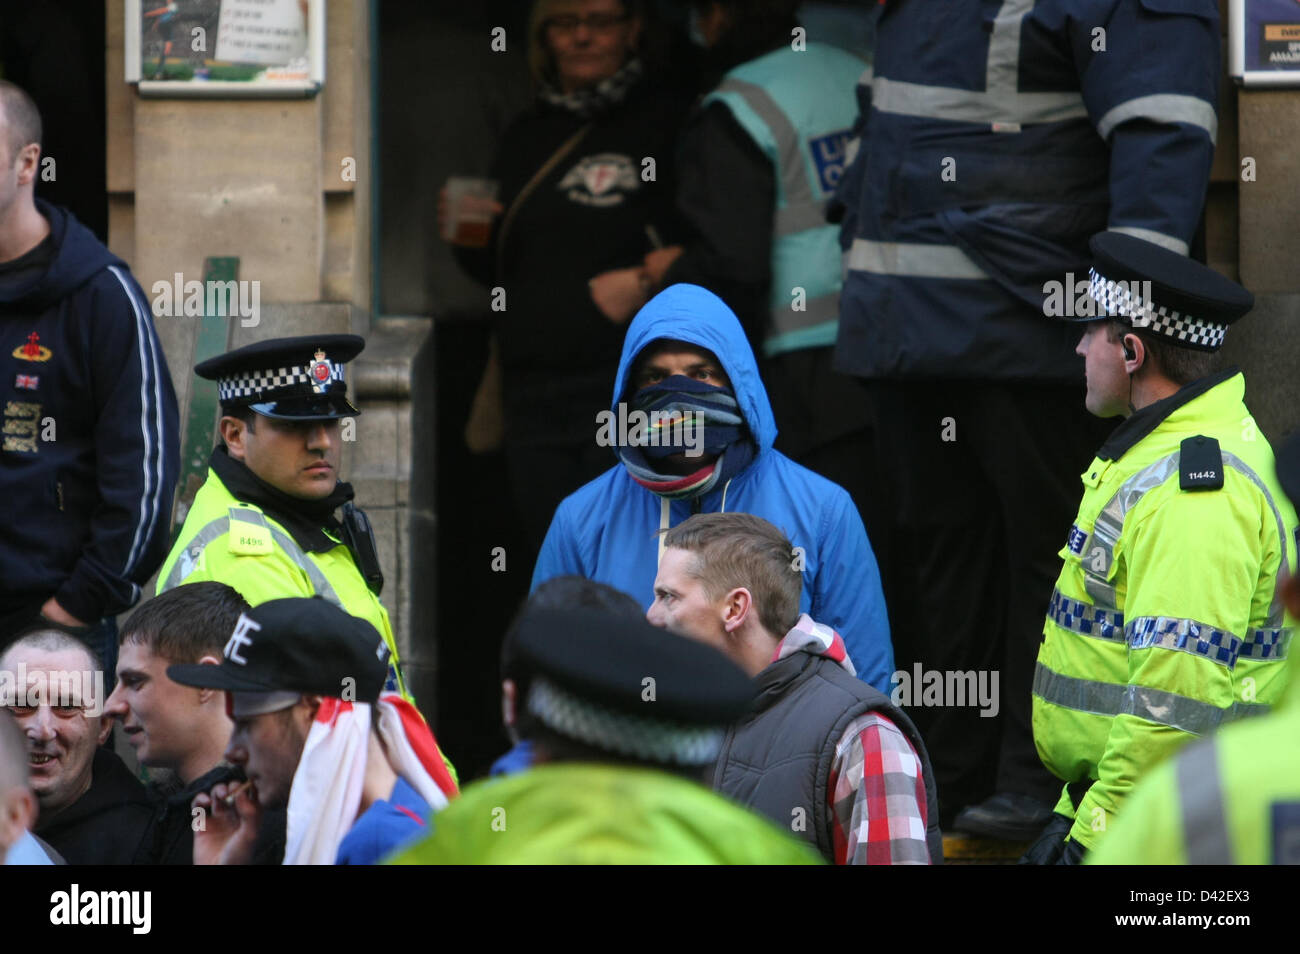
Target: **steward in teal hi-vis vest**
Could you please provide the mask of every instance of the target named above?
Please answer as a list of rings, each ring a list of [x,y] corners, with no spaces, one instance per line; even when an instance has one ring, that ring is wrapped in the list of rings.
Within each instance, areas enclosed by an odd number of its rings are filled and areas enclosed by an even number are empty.
[[[216,581],[232,586],[253,606],[276,598],[320,596],[374,625],[391,652],[390,687],[408,697],[390,619],[378,597],[383,583],[373,535],[363,512],[353,506],[351,486],[337,480],[339,419],[361,413],[347,400],[342,366],[364,348],[364,340],[355,335],[322,335],[260,342],[200,363],[195,370],[200,376],[218,382],[223,443],[212,452],[208,477],[198,492],[158,578],[158,592],[189,582]]]
[[[1064,563],[1049,604],[1033,687],[1033,731],[1039,753],[1047,768],[1067,783],[1056,812],[1074,820],[1065,843],[1068,861],[1105,842],[1107,830],[1140,777],[1195,736],[1207,735],[1232,719],[1267,711],[1282,695],[1294,622],[1282,605],[1279,582],[1296,566],[1296,513],[1276,482],[1273,451],[1243,402],[1244,378],[1232,368],[1185,384],[1177,392],[1136,409],[1112,434],[1082,477],[1085,493],[1061,556]],[[1131,236],[1106,232],[1094,238],[1091,290],[1100,320],[1118,320],[1126,333],[1118,339],[1102,326],[1085,336],[1090,406],[1117,388],[1122,403],[1125,368],[1130,396],[1154,381],[1142,343],[1217,351],[1228,325],[1252,306],[1250,293],[1194,261]]]
[[[771,323],[763,346],[766,355],[835,344],[841,272],[838,227],[826,223],[823,206],[834,191],[845,164],[845,152],[856,115],[855,84],[866,66],[861,59],[825,43],[808,42],[804,51],[783,47],[733,68],[703,102],[721,102],[774,165],[776,187],[770,301]]]

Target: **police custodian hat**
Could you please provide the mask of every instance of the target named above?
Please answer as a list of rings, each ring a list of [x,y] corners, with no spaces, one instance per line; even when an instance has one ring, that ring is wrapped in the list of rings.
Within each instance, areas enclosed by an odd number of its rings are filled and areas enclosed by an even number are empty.
[[[1228,327],[1253,308],[1254,298],[1249,291],[1195,260],[1153,243],[1120,232],[1108,231],[1094,235],[1089,244],[1094,263],[1090,271],[1089,294],[1098,307],[1082,320],[1116,318],[1129,325],[1168,338],[1171,344],[1196,350],[1217,351],[1222,344]]]
[[[221,664],[180,664],[168,666],[167,676],[181,685],[243,693],[293,692],[339,698],[350,692],[349,700],[373,705],[379,698],[387,678],[389,649],[374,626],[320,597],[269,600],[241,614],[223,650]]]
[[[348,334],[324,334],[320,335],[272,339],[252,344],[201,362],[193,369],[200,377],[217,382],[219,398],[225,410],[246,406],[266,417],[286,419],[325,420],[356,416],[361,412],[347,400],[343,366],[364,349],[364,338]]]
[[[526,610],[514,629],[514,651],[519,670],[531,674],[524,709],[554,733],[581,744],[643,762],[691,767],[705,765],[717,759],[728,725],[745,713],[754,700],[754,685],[741,669],[714,648],[650,625],[647,621],[586,608]]]

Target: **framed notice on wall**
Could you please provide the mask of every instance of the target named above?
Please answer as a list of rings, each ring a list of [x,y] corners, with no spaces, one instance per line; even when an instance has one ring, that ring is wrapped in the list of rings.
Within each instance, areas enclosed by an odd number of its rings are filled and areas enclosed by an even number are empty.
[[[1229,73],[1245,86],[1300,86],[1300,0],[1229,0]]]
[[[314,96],[324,82],[325,0],[126,0],[125,80],[138,86],[141,96],[276,97]]]

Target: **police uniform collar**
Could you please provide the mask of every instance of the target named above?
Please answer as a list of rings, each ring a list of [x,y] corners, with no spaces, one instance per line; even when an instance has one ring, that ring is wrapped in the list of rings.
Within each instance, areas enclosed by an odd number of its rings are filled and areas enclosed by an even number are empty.
[[[1185,385],[1174,394],[1141,408],[1117,426],[1096,454],[1100,460],[1116,460],[1151,433],[1174,412],[1191,401],[1240,373],[1240,368],[1233,366]]]
[[[351,484],[340,481],[330,495],[320,500],[302,500],[284,493],[259,478],[242,462],[230,457],[225,446],[217,446],[210,457],[210,466],[229,492],[241,502],[253,504],[285,528],[298,546],[306,552],[323,552],[339,545],[340,539],[332,538],[326,531],[339,532],[341,527],[333,513],[355,495]]]

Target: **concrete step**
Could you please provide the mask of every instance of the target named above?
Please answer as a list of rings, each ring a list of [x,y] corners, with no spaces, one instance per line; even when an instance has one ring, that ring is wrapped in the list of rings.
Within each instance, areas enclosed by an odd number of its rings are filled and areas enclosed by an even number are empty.
[[[944,833],[943,839],[944,859],[946,864],[985,865],[1016,864],[1032,842],[1006,841],[967,834],[963,832]]]

